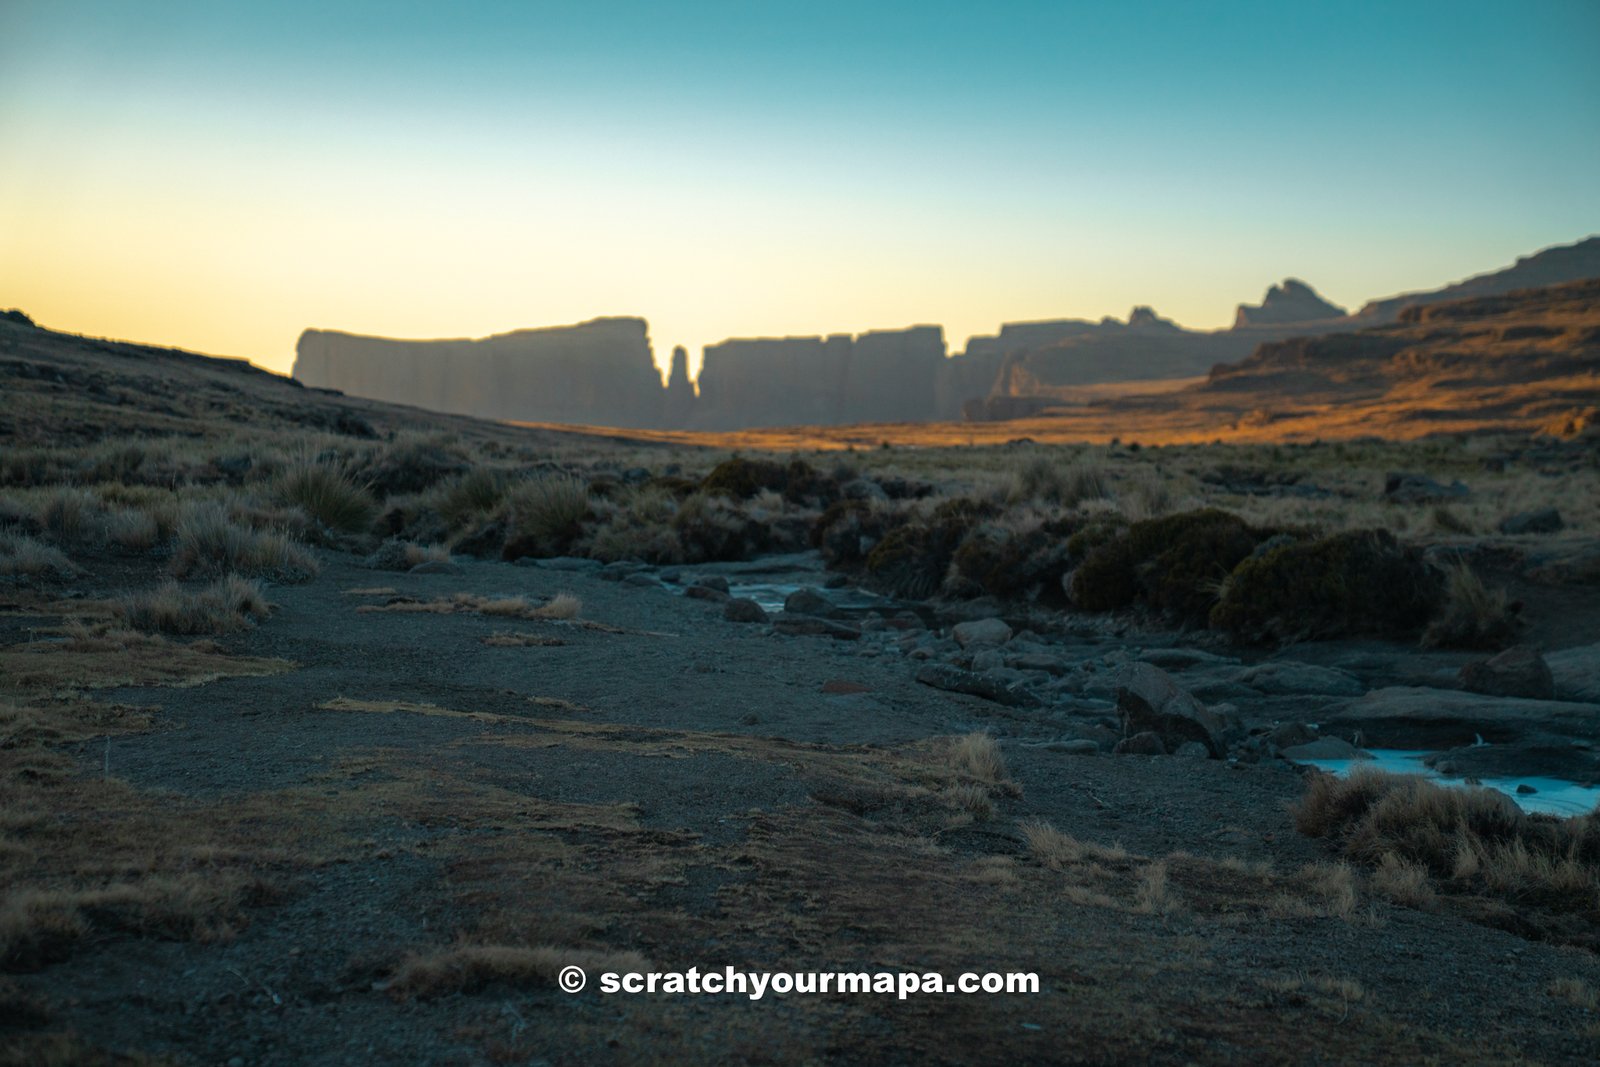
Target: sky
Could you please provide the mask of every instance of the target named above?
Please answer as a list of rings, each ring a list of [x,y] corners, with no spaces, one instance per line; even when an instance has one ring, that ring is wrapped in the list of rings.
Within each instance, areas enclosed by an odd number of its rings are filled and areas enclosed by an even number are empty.
[[[464,337],[620,314],[647,317],[658,362],[731,336],[804,335],[941,323],[953,348],[1008,321],[1118,315],[1141,303],[1192,328],[1219,328],[1275,281],[1295,275],[1344,306],[1501,267],[1519,255],[1600,232],[1600,4],[1589,0],[1407,2],[835,3],[541,3],[205,3],[0,0],[0,307],[19,307],[50,328],[185,347],[288,371],[299,332],[310,326],[401,337]]]

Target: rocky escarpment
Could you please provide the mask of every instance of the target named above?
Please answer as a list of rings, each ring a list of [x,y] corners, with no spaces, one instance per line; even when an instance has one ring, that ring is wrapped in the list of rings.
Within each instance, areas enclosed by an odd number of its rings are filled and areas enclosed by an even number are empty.
[[[699,381],[699,397],[689,424],[698,429],[730,429],[753,426],[926,420],[938,416],[938,382],[947,362],[943,330],[937,326],[917,326],[906,330],[869,332],[861,335],[729,340],[706,348]]]
[[[300,338],[292,376],[309,386],[335,389],[364,397],[489,418],[647,427],[661,425],[666,398],[654,363],[643,318],[603,318],[572,326],[522,330],[477,340],[406,341],[308,329]]]
[[[1269,288],[1262,303],[1254,306],[1241,304],[1236,311],[1235,328],[1268,325],[1298,324],[1327,319],[1338,319],[1347,316],[1346,310],[1323,299],[1308,284],[1290,277],[1282,283]]]
[[[1600,276],[1600,237],[1591,237],[1570,245],[1551,247],[1529,256],[1519,257],[1511,267],[1473,277],[1433,291],[1414,292],[1368,302],[1357,314],[1363,325],[1394,320],[1406,306],[1441,303],[1466,298],[1505,294],[1518,290],[1551,286]]]

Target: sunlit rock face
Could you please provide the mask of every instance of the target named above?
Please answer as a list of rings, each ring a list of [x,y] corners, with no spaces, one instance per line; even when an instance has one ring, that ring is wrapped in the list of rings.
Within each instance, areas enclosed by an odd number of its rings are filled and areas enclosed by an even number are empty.
[[[1347,311],[1322,299],[1307,283],[1291,278],[1269,288],[1261,305],[1239,305],[1236,313],[1235,328],[1254,326],[1313,322],[1344,317]]]
[[[937,417],[940,375],[947,360],[942,327],[920,326],[905,330],[868,332],[857,337],[841,334],[822,337],[735,339],[706,347],[698,384],[699,394],[691,424],[698,429],[728,429],[759,426],[924,420]]]
[[[653,361],[644,319],[627,317],[599,319],[572,326],[522,330],[477,340],[406,341],[308,329],[299,340],[293,376],[307,385],[341,390],[349,394],[481,417],[527,421],[554,421],[613,426],[652,427],[662,423],[666,394]]]

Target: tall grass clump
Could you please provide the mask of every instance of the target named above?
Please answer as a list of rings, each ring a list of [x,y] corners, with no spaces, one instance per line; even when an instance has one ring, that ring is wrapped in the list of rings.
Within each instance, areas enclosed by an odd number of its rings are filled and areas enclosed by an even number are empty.
[[[1422,642],[1425,646],[1478,649],[1499,649],[1513,643],[1521,622],[1504,589],[1489,589],[1479,576],[1464,562],[1451,566],[1446,578],[1443,607],[1424,632]]]
[[[12,531],[0,531],[0,576],[19,578],[49,575],[65,578],[74,575],[78,569],[60,550],[20,533]]]
[[[176,531],[171,570],[176,577],[183,578],[198,574],[235,572],[240,574],[271,577],[284,582],[307,581],[319,572],[319,564],[307,549],[278,530],[255,530],[234,521],[221,504],[209,503],[190,507],[180,520]]]
[[[1027,460],[1013,472],[1006,495],[1008,502],[1014,504],[1037,501],[1073,508],[1091,500],[1111,497],[1111,479],[1103,463],[1086,458],[1065,464],[1046,456],[1036,456]]]
[[[366,487],[357,483],[343,464],[302,459],[294,463],[276,478],[273,495],[282,503],[297,507],[326,528],[339,533],[354,534],[366,533],[371,527],[378,512],[378,504]]]
[[[170,580],[153,590],[123,598],[116,606],[115,613],[129,626],[138,630],[178,635],[222,634],[250,627],[268,615],[272,606],[256,582],[234,575],[228,576],[202,589],[190,591]]]
[[[540,474],[516,485],[506,494],[505,507],[508,520],[507,554],[531,555],[541,552],[562,550],[578,535],[581,522],[589,510],[588,487],[578,478],[562,474]]]

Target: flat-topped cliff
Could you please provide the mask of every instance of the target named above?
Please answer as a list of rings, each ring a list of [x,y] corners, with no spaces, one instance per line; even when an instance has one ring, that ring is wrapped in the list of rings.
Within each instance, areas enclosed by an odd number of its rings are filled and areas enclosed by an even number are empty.
[[[292,376],[306,384],[376,399],[489,418],[584,423],[615,426],[658,426],[665,407],[661,378],[654,365],[646,321],[635,316],[597,319],[571,326],[521,330],[474,340],[399,340],[309,329],[300,338]]]

